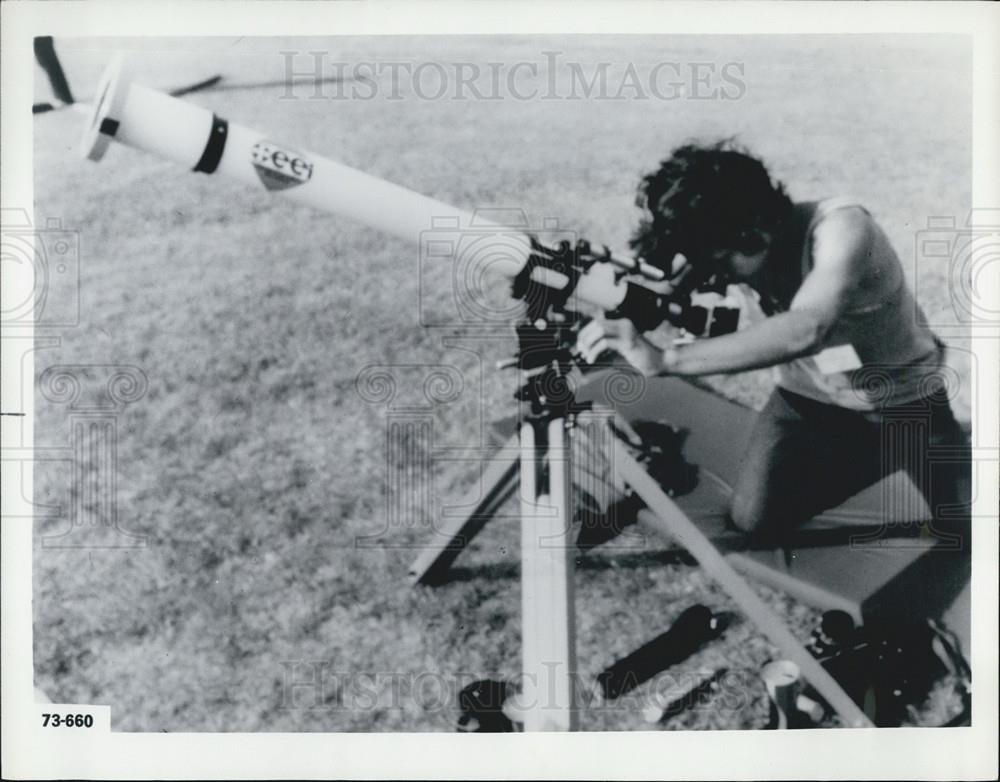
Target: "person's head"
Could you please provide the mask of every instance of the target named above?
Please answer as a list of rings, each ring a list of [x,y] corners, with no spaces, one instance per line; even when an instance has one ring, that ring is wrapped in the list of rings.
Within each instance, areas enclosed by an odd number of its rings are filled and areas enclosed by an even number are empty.
[[[644,260],[670,273],[675,254],[681,253],[692,265],[700,278],[720,274],[734,280],[750,280],[762,269],[774,238],[791,211],[793,205],[780,182],[773,181],[762,162],[729,140],[705,146],[690,144],[679,147],[654,171],[644,177],[639,186],[637,205],[646,212],[630,244]]]

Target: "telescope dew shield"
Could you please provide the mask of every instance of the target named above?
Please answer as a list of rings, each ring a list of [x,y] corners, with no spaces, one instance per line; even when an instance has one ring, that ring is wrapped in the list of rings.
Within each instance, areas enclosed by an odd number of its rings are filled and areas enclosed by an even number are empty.
[[[81,154],[96,162],[102,159],[112,140],[174,161],[194,171],[231,178],[273,192],[318,209],[349,217],[390,234],[419,244],[422,233],[431,229],[435,221],[446,217],[461,226],[490,227],[488,220],[332,160],[273,141],[258,132],[215,116],[211,111],[133,82],[124,59],[119,56],[110,64],[101,79],[91,116],[81,142]],[[583,274],[572,293],[584,301],[612,311],[624,299],[626,284],[613,284]],[[493,223],[504,234],[506,257],[491,259],[491,268],[507,279],[515,277],[533,252],[529,235],[516,233],[524,242],[511,242],[511,228]],[[538,280],[552,287],[566,286],[570,281],[564,278]]]

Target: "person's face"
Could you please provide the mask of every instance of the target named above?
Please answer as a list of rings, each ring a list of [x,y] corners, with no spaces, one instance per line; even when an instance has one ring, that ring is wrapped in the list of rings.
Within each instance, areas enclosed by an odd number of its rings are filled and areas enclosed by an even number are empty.
[[[760,238],[761,249],[754,252],[748,252],[744,250],[720,250],[713,253],[712,258],[733,282],[752,282],[758,278],[766,263],[769,251],[770,241],[770,236],[763,234]]]
[[[729,277],[738,282],[748,282],[756,278],[766,262],[767,250],[762,250],[755,254],[747,254],[737,251],[728,252],[721,258],[716,257],[716,261],[722,261],[723,267],[727,272]]]

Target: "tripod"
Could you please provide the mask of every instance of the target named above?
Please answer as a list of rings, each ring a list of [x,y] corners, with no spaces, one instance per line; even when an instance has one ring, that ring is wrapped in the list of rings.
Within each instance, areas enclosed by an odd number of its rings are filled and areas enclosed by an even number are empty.
[[[525,377],[515,396],[525,405],[519,435],[512,437],[484,469],[482,490],[474,489],[468,499],[469,512],[449,521],[444,532],[423,551],[410,568],[414,583],[439,582],[460,552],[513,493],[520,483],[522,590],[522,667],[524,683],[519,701],[526,731],[565,731],[578,729],[579,713],[575,689],[575,647],[573,585],[575,545],[571,542],[572,498],[571,442],[579,415],[592,406],[576,401],[571,379],[579,370],[572,349],[582,318],[556,305],[539,314],[539,304],[529,300],[528,318],[517,326],[518,352],[514,361]],[[865,714],[725,559],[717,549],[636,460],[608,421],[613,471],[619,483],[632,489],[652,512],[651,530],[681,544],[731,597],[786,658],[798,665],[804,679],[808,681],[850,728],[872,726]]]

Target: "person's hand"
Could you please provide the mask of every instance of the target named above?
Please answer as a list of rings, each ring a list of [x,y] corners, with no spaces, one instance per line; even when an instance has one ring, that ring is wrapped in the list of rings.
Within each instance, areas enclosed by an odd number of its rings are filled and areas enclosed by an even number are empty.
[[[634,367],[648,377],[664,371],[663,355],[661,351],[642,337],[631,321],[626,318],[607,320],[599,316],[584,326],[577,338],[577,347],[586,362],[592,364],[604,350],[612,350],[619,353]]]

